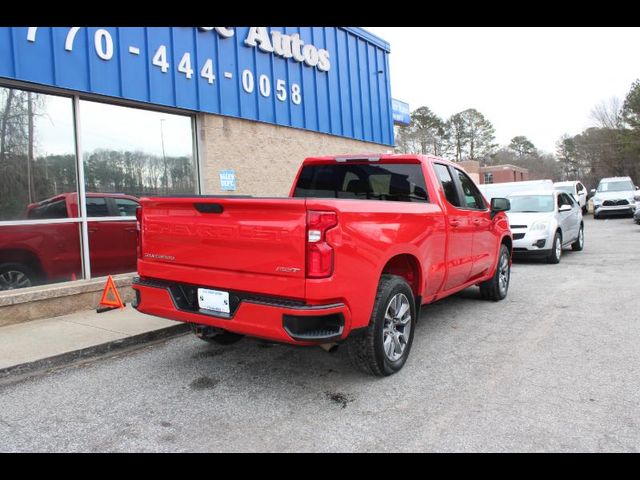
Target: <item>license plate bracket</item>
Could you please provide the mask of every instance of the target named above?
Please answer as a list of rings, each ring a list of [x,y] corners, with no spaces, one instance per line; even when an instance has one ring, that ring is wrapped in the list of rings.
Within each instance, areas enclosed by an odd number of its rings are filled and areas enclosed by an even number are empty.
[[[230,313],[230,308],[229,293],[225,291],[214,290],[212,289],[198,288],[197,292],[198,298],[198,304],[199,308],[216,312],[228,314]]]

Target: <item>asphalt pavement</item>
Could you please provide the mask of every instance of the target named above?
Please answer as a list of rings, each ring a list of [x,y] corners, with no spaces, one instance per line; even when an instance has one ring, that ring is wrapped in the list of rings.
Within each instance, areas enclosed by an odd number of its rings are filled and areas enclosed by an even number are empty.
[[[581,252],[565,251],[558,266],[535,261],[514,263],[508,299],[497,303],[480,300],[477,287],[423,308],[410,357],[402,372],[384,379],[368,377],[352,369],[344,348],[329,354],[318,348],[300,348],[246,339],[229,347],[208,344],[188,334],[138,349],[0,386],[0,451],[111,451],[142,452],[201,451],[324,451],[328,452],[487,451],[638,452],[640,446],[640,325],[638,286],[640,275],[640,227],[628,218],[600,220],[585,217],[585,249]]]

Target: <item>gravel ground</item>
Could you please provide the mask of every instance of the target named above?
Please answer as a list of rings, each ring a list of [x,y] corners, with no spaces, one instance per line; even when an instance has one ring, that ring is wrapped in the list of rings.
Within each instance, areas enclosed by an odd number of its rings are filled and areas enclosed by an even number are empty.
[[[408,362],[401,372],[384,380],[365,376],[351,368],[344,348],[331,355],[317,348],[299,348],[246,340],[229,347],[209,345],[189,335],[109,358],[0,387],[0,452],[33,451],[329,451],[494,451],[639,451],[640,442],[640,317],[637,313],[640,264],[640,227],[627,218],[594,221],[591,216],[585,218],[585,249],[581,252],[566,251],[559,266],[532,261],[514,263],[509,296],[501,303],[481,301],[476,287],[424,308]]]

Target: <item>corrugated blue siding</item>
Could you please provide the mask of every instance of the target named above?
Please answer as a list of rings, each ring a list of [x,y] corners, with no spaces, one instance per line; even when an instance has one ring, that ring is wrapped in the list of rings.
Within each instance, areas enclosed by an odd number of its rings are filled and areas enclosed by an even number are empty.
[[[267,27],[269,33],[277,31],[287,35],[298,34],[304,43],[329,51],[331,66],[328,72],[244,44],[251,27],[233,27],[236,35],[226,39],[214,31],[206,31],[193,27],[81,27],[70,43],[70,27],[38,27],[32,34],[32,42],[28,38],[29,27],[0,27],[0,77],[167,106],[243,118],[316,131],[389,145],[393,144],[393,128],[388,64],[389,47],[387,43],[358,27]],[[200,73],[210,59],[214,79],[206,78]],[[164,57],[159,50],[161,45],[165,45]],[[71,52],[64,48],[70,44]]]

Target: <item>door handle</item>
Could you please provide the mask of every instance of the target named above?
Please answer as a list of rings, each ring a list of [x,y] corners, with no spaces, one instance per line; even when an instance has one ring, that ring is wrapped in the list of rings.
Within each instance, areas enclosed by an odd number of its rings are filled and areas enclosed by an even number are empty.
[[[477,218],[474,218],[472,221],[473,224],[477,226],[481,224],[481,220]]]
[[[97,232],[97,228],[88,228],[88,233],[93,233]]]
[[[460,226],[461,222],[459,220],[455,219],[451,219],[449,222],[451,226],[456,227]]]

